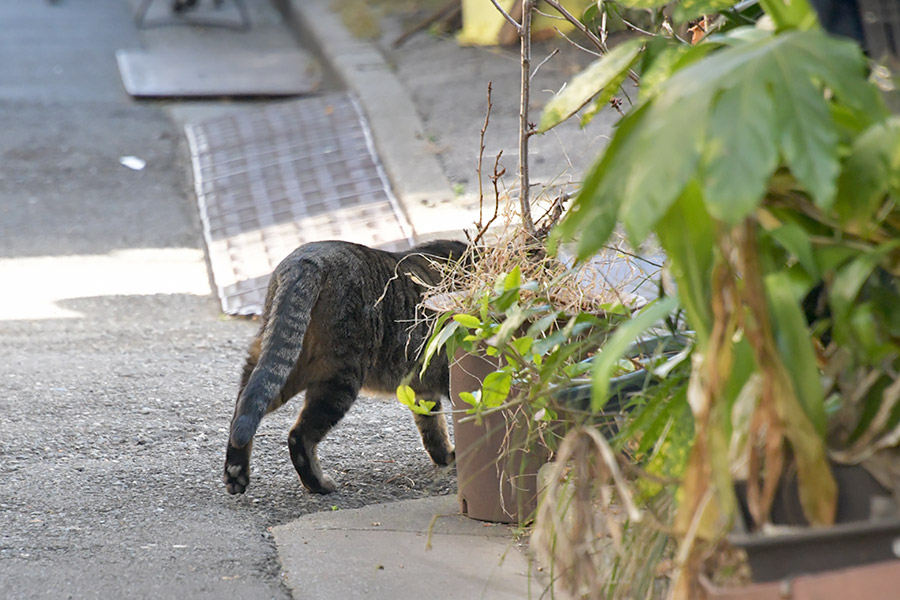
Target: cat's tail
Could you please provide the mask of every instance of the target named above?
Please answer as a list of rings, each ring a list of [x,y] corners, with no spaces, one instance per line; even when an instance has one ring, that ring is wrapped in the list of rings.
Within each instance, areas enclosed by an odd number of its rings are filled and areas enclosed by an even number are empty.
[[[311,311],[319,296],[322,273],[315,265],[301,261],[293,264],[287,269],[278,268],[272,276],[277,278],[268,317],[261,333],[260,355],[257,363],[239,397],[231,427],[230,440],[232,445],[239,448],[248,444],[255,434],[261,420],[283,389],[300,356],[304,339],[310,320]]]

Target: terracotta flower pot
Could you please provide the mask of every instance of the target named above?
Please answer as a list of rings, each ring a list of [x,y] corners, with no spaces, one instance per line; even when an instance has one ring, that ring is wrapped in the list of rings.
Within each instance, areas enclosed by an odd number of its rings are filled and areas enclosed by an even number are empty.
[[[459,351],[450,369],[450,393],[452,406],[458,483],[458,496],[461,513],[474,519],[505,523],[525,523],[532,517],[537,506],[538,489],[537,472],[550,456],[545,448],[532,444],[526,444],[528,425],[523,415],[507,411],[487,415],[479,425],[473,421],[461,422],[469,405],[460,399],[459,392],[472,392],[481,389],[483,379],[500,366],[500,360]]]
[[[701,581],[707,600],[826,600],[883,599],[896,598],[900,589],[900,561],[892,561],[810,575],[804,575],[776,582],[760,583],[738,588],[720,588],[705,580]]]

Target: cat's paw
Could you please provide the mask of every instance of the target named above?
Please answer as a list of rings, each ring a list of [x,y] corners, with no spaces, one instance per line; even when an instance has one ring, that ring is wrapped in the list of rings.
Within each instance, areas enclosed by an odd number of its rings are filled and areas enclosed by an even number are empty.
[[[452,446],[448,448],[438,449],[434,449],[428,453],[435,464],[442,467],[451,465],[455,460],[455,451]]]
[[[337,489],[337,485],[331,477],[323,474],[317,481],[304,481],[301,477],[301,482],[307,490],[313,493],[322,494],[328,494],[333,492]]]
[[[243,494],[248,486],[250,477],[250,471],[249,456],[250,458],[249,445],[239,449],[229,444],[226,453],[226,457],[224,469],[223,479],[226,489],[229,494]]]
[[[244,493],[249,484],[249,471],[246,466],[238,464],[226,464],[223,478],[227,492],[231,495]]]

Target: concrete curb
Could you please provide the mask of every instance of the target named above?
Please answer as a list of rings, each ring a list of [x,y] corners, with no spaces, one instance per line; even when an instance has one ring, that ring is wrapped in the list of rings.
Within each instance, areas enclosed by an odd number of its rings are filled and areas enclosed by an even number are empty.
[[[375,46],[351,35],[324,0],[286,0],[285,5],[297,29],[310,38],[346,85],[358,98],[369,124],[376,148],[398,199],[412,225],[417,241],[442,237],[462,238],[462,229],[470,226],[473,220],[470,214],[455,205],[452,187],[439,162],[428,146],[422,122],[407,92]]]

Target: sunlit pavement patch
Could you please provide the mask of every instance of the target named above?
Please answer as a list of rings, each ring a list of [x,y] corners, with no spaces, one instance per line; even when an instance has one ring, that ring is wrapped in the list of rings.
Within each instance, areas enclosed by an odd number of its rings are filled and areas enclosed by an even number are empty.
[[[210,291],[203,253],[200,249],[175,248],[171,249],[134,249],[118,251],[103,255],[50,256],[0,259],[0,278],[7,290],[16,290],[15,294],[0,294],[0,320],[29,320],[63,318],[79,318],[83,315],[62,305],[66,300],[106,296],[169,294],[209,295]]]

